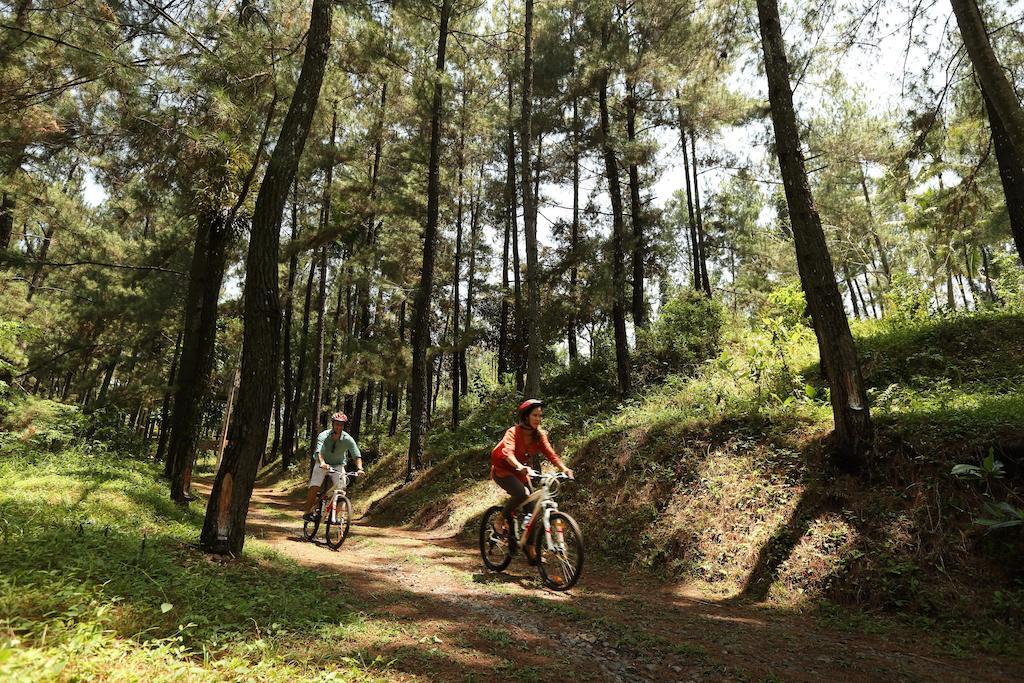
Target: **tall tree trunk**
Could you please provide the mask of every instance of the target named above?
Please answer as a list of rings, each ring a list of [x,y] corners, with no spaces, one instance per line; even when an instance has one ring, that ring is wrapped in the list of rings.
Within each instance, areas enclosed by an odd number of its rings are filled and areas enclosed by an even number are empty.
[[[617,161],[610,137],[610,120],[608,102],[608,85],[609,75],[606,70],[601,77],[599,96],[600,120],[600,134],[613,217],[612,249],[613,253],[613,320],[619,397],[627,396],[631,390],[631,371],[625,320],[627,307],[624,300],[626,287],[625,276],[625,232],[622,201]],[[608,38],[606,25],[604,32],[605,44]]]
[[[388,431],[389,436],[394,436],[397,431],[399,409],[404,388],[402,384],[398,382],[394,382],[392,386],[392,392],[389,400],[392,413]],[[406,299],[402,298],[400,305],[398,317],[399,321],[399,334],[400,348],[404,348],[405,342]]]
[[[1006,129],[996,113],[983,88],[982,93],[985,103],[985,109],[989,121],[991,134],[1004,195],[1012,235],[1021,264],[1024,264],[1024,158],[1016,154]],[[988,271],[986,266],[986,276]]]
[[[289,260],[286,290],[284,300],[284,320],[282,328],[283,346],[283,433],[281,447],[282,469],[286,470],[290,467],[296,444],[295,403],[295,395],[293,385],[292,346],[292,319],[293,315],[295,282],[298,268],[298,250],[292,250]],[[298,218],[297,195],[298,182],[297,177],[292,183],[291,243],[295,244],[298,234]]]
[[[337,385],[335,374],[339,364],[338,338],[339,326],[343,300],[342,267],[338,267],[335,272],[335,278],[338,282],[334,311],[331,320],[331,333],[327,360],[326,399],[329,412],[333,412],[338,403],[338,396],[340,389]]]
[[[356,395],[354,407],[349,417],[349,425],[347,429],[354,439],[358,440],[361,432],[362,420],[367,398],[367,389],[365,385],[360,387]]]
[[[976,308],[981,299],[981,293],[975,281],[975,273],[973,260],[967,246],[967,242],[965,239],[961,244],[963,254],[967,280]]]
[[[690,130],[693,173],[693,187],[694,209],[696,220],[696,232],[697,238],[696,249],[700,271],[701,287],[707,296],[711,298],[712,294],[708,275],[705,245],[705,238],[698,182],[698,162],[695,144],[696,140],[695,132]]]
[[[424,234],[423,256],[420,281],[415,296],[412,330],[412,354],[410,424],[410,440],[407,468],[407,480],[411,480],[414,470],[420,467],[429,407],[429,369],[427,351],[430,341],[430,315],[434,277],[434,265],[439,212],[440,190],[441,121],[443,110],[443,83],[445,70],[446,48],[453,0],[442,0],[437,54],[435,66],[433,99],[431,110],[427,198],[427,216]]]
[[[96,398],[95,404],[101,406],[105,404],[110,385],[116,368],[120,359],[121,353],[119,349],[106,366],[101,386]],[[40,379],[37,375],[35,387],[32,392],[37,393],[40,383]]]
[[[230,239],[230,228],[221,212],[210,210],[198,216],[196,241],[194,249],[186,298],[186,309],[178,379],[176,383],[165,471],[170,478],[170,496],[175,502],[184,503],[191,499],[191,473],[195,460],[202,410],[207,397],[214,360],[214,349],[217,329],[218,301],[225,270]]]
[[[325,365],[325,343],[326,285],[327,262],[326,245],[319,249],[319,277],[317,301],[317,319],[315,345],[313,350],[316,363],[313,370],[310,394],[308,398],[309,413],[307,424],[307,440],[312,443],[322,424],[321,415],[323,391],[323,377]]]
[[[579,353],[577,340],[578,326],[577,310],[578,264],[578,250],[580,218],[580,126],[578,108],[578,97],[574,95],[572,101],[572,129],[571,133],[573,166],[572,177],[573,186],[572,190],[573,194],[572,218],[569,249],[570,253],[569,292],[570,299],[568,329],[568,357],[571,365],[578,363]]]
[[[176,376],[184,331],[180,330],[178,334],[168,376],[168,383],[162,400],[160,420],[160,436],[156,453],[154,458],[157,463],[163,462],[166,450],[170,428],[169,419],[172,397],[175,391]],[[65,387],[64,398],[66,398],[67,389]]]
[[[990,301],[994,302],[996,298],[990,275],[990,264],[987,249],[984,245],[980,245],[980,249],[982,256],[986,287],[986,291]]]
[[[4,250],[9,248],[13,233],[14,219],[14,214],[16,202],[13,194],[8,192],[4,191],[0,200],[0,250]]]
[[[322,415],[324,374],[325,370],[325,337],[326,329],[325,318],[327,307],[327,243],[320,248],[320,276],[318,293],[316,355],[317,363],[313,380],[313,387],[310,398],[310,441],[324,423],[324,416]],[[331,135],[325,174],[324,196],[323,201],[322,231],[326,232],[330,229],[333,174],[336,152],[335,148],[337,128],[337,104],[335,103],[332,114]]]
[[[273,434],[272,443],[270,449],[265,451],[260,466],[264,466],[272,461],[278,450],[280,444],[281,424],[281,386],[279,382],[275,380],[275,389],[272,413],[273,419]]]
[[[863,466],[865,453],[871,444],[873,435],[866,393],[855,347],[836,282],[834,270],[818,214],[814,206],[800,147],[800,141],[778,8],[776,0],[757,0],[760,27],[776,146],[791,221],[800,277],[818,341],[821,362],[829,385],[835,424],[837,464],[844,469],[857,470]]]
[[[299,428],[299,407],[302,403],[302,394],[306,379],[306,369],[309,353],[309,333],[313,296],[313,287],[316,271],[316,254],[311,252],[309,260],[309,271],[305,288],[303,315],[298,353],[298,358],[292,408],[295,414],[293,421],[297,435]],[[307,428],[306,441],[310,439],[307,420]],[[301,446],[297,442],[296,446],[301,450]],[[312,445],[309,446],[311,453]]]
[[[699,257],[697,230],[692,197],[691,178],[691,166],[689,158],[687,132],[681,106],[678,113],[681,143],[684,165],[685,187],[687,205],[692,277],[693,290],[702,291],[701,269]]]
[[[635,326],[641,329],[647,328],[647,306],[644,290],[646,253],[639,170],[635,156],[637,105],[636,84],[627,81],[626,92],[626,123],[627,139],[632,147],[628,168],[632,231],[632,314]]]
[[[860,183],[868,214],[872,239],[880,258],[883,271],[887,281],[891,281],[891,271],[887,255],[876,230],[876,226],[874,213],[867,182],[867,178],[862,164],[858,161],[858,168],[860,179]]]
[[[31,302],[35,292],[43,283],[43,269],[56,227],[56,224],[50,224],[45,228],[42,242],[36,258],[37,262],[34,267],[30,280],[27,292],[27,301]]]
[[[524,230],[526,243],[527,279],[527,306],[526,315],[519,328],[525,327],[527,347],[526,352],[526,377],[525,394],[530,397],[540,397],[540,345],[539,322],[540,293],[536,211],[531,162],[533,77],[533,21],[534,5],[533,0],[525,0],[523,80],[521,94],[520,142],[521,162],[521,181],[523,196]]]
[[[463,337],[463,347],[460,352],[460,366],[462,395],[467,396],[469,392],[468,381],[467,352],[465,346],[471,334],[473,318],[473,308],[476,284],[476,271],[477,249],[479,238],[480,217],[482,210],[482,195],[484,183],[484,164],[482,161],[479,166],[479,175],[471,212],[469,255],[469,270],[467,280],[467,292],[466,315]]]
[[[953,284],[953,277],[952,270],[948,256],[944,263],[944,270],[946,278],[946,287],[947,307],[951,310],[956,311],[956,305]]]
[[[459,402],[461,395],[461,377],[459,341],[460,333],[460,285],[462,250],[464,203],[465,132],[467,124],[467,92],[464,88],[463,93],[462,120],[460,128],[457,156],[458,169],[455,249],[452,286],[452,313],[453,319],[451,379],[452,400],[451,409],[451,428],[456,429],[459,423]]]
[[[329,51],[332,3],[328,0],[313,0],[310,28],[306,40],[306,50],[294,94],[272,153],[256,200],[246,263],[246,278],[243,297],[243,318],[244,324],[241,377],[234,414],[230,429],[230,441],[212,488],[200,541],[206,551],[239,554],[244,546],[246,515],[261,453],[265,447],[273,395],[268,389],[274,387],[279,359],[278,338],[281,314],[278,293],[279,227],[283,210],[310,127],[320,91]]]
[[[866,269],[862,268],[861,275],[864,281],[864,288],[867,293],[872,317],[876,319],[879,317],[876,307],[872,290]]]
[[[516,219],[515,161],[514,134],[511,122],[511,113],[509,113],[510,122],[507,132],[506,161],[505,205],[504,238],[502,256],[501,295],[497,368],[498,379],[501,383],[509,370],[509,362],[511,355],[508,336],[509,318],[509,261],[510,243]],[[512,94],[512,82],[509,76],[508,89],[509,112],[511,112]]]
[[[959,288],[964,309],[964,310],[970,311],[970,306],[965,287],[963,280],[963,276],[961,272],[957,271],[956,276],[957,283]]]
[[[964,44],[980,82],[987,101],[1004,128],[1007,139],[1018,160],[1024,160],[1024,111],[1005,70],[997,59],[976,0],[950,0]]]
[[[842,265],[844,277],[847,287],[853,309],[854,317],[859,319],[861,317],[860,310],[857,299],[857,293],[854,289],[854,284],[851,278],[848,264],[844,261]]]
[[[373,418],[374,414],[373,407],[375,383],[372,379],[366,384],[366,398],[365,423],[368,428],[372,426]]]

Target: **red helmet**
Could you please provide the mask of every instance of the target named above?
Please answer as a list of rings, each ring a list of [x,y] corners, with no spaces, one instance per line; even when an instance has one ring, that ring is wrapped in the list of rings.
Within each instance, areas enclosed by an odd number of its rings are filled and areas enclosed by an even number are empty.
[[[331,416],[332,423],[334,421],[340,422],[347,423],[348,419],[344,412],[339,411],[335,413]]]
[[[517,412],[520,421],[524,421],[531,411],[536,408],[544,405],[544,401],[537,399],[527,399],[519,405]]]

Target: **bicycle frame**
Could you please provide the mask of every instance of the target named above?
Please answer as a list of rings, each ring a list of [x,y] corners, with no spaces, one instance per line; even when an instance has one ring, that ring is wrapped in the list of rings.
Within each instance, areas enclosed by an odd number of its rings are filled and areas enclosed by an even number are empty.
[[[519,547],[524,548],[532,530],[537,520],[541,518],[545,535],[545,546],[549,551],[554,549],[550,528],[550,516],[552,512],[558,509],[558,504],[554,500],[551,485],[559,476],[554,474],[543,474],[538,478],[541,482],[541,487],[533,493],[521,504],[516,512],[525,509],[528,504],[533,503],[531,519],[519,535]],[[515,526],[519,526],[518,519],[514,517]]]
[[[318,494],[319,498],[327,504],[324,509],[325,515],[330,523],[335,524],[337,523],[336,513],[339,496],[345,496],[347,491],[348,473],[344,469],[340,470],[329,468],[328,475],[337,474],[339,479],[335,483],[332,477],[332,484],[331,495],[329,500],[322,485]]]

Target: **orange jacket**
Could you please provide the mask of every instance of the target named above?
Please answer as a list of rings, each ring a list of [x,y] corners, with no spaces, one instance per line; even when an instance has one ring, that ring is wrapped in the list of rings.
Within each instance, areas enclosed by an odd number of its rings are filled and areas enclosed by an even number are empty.
[[[508,456],[514,456],[521,464],[530,465],[530,459],[538,452],[543,453],[546,458],[555,465],[560,467],[562,463],[559,457],[552,447],[545,432],[541,431],[538,441],[531,429],[524,428],[521,424],[508,428],[501,440],[491,452],[492,477],[514,476],[524,483],[529,482],[526,472],[517,472],[508,460]]]

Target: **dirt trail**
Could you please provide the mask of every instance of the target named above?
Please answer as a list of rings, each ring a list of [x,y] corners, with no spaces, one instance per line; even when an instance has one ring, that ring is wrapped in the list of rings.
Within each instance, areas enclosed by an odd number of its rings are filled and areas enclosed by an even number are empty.
[[[809,617],[771,609],[709,601],[680,594],[671,587],[644,582],[595,565],[589,557],[580,586],[563,595],[543,589],[534,569],[520,557],[501,575],[484,571],[476,547],[461,540],[403,529],[377,527],[357,520],[340,551],[301,540],[298,500],[281,490],[256,488],[249,516],[249,533],[323,575],[326,586],[339,589],[363,607],[368,617],[387,625],[382,631],[353,644],[353,653],[391,663],[387,670],[396,680],[453,681],[709,681],[713,680],[856,681],[978,681],[1024,681],[1024,663],[986,658],[952,658],[935,653],[926,633],[876,636],[829,629]]]

